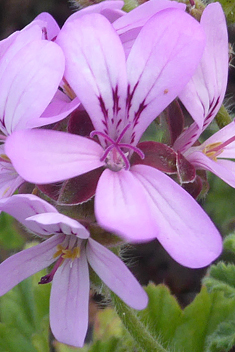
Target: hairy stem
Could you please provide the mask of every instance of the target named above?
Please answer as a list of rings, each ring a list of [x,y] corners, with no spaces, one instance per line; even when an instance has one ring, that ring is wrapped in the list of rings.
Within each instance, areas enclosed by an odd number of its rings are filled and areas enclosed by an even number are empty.
[[[125,327],[138,345],[144,352],[171,352],[168,350],[166,350],[156,338],[152,336],[146,327],[139,319],[137,315],[134,310],[130,308],[117,296],[113,293],[111,293],[113,302],[117,313],[119,316]]]

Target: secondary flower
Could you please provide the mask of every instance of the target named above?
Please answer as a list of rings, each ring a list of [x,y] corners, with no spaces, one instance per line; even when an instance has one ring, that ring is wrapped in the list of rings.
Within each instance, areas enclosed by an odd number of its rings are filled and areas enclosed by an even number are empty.
[[[4,211],[13,216],[31,231],[46,240],[40,244],[22,251],[10,257],[0,264],[0,274],[1,280],[0,295],[4,294],[21,281],[54,263],[54,266],[49,274],[41,278],[39,284],[44,284],[52,281],[50,304],[50,323],[53,334],[60,342],[79,347],[83,345],[88,325],[88,310],[90,285],[88,263],[104,283],[127,304],[135,309],[144,309],[147,305],[148,300],[147,295],[135,278],[120,259],[109,250],[91,238],[90,239],[88,230],[77,221],[59,213],[54,207],[43,200],[33,195],[14,195],[10,197],[0,200],[0,210]]]
[[[202,59],[195,73],[179,96],[183,103],[195,122],[181,134],[174,144],[174,148],[182,153],[191,147],[214,118],[222,104],[224,98],[227,85],[229,59],[228,52],[228,38],[226,20],[222,9],[220,3],[214,3],[207,6],[203,12],[200,24],[204,30],[206,37],[206,44]]]
[[[1,53],[0,62],[0,129],[2,133],[0,136],[0,140],[3,144],[6,139],[13,131],[41,126],[53,123],[63,118],[78,105],[77,99],[72,102],[64,97],[63,93],[57,91],[64,73],[65,62],[63,53],[60,47],[51,41],[59,30],[58,26],[52,17],[48,14],[42,14],[20,32],[16,32],[6,39],[0,42]],[[6,197],[12,194],[24,180],[20,177],[14,169],[9,160],[5,155],[4,148],[2,144],[0,158],[0,168],[2,171],[0,174],[0,197]]]
[[[229,59],[228,52],[228,37],[225,17],[222,9],[219,3],[209,4],[203,12],[201,20],[201,25],[204,29],[206,36],[206,47],[201,61],[194,75],[183,91],[179,96],[195,121],[191,126],[180,135],[174,144],[175,149],[182,152],[189,162],[197,169],[204,169],[212,172],[233,187],[235,187],[235,167],[234,163],[231,159],[235,159],[235,123],[233,122],[214,134],[199,146],[192,146],[216,115],[224,99],[227,83]]]
[[[174,259],[188,267],[203,267],[215,259],[220,253],[222,248],[220,235],[208,217],[192,197],[170,178],[155,168],[145,165],[132,165],[131,158],[135,154],[144,159],[144,154],[137,144],[143,132],[159,113],[179,94],[194,72],[200,60],[204,47],[204,34],[199,24],[183,11],[176,9],[167,9],[156,14],[145,24],[139,33],[126,60],[125,53],[119,37],[107,19],[98,14],[90,14],[66,23],[57,38],[57,43],[63,48],[66,59],[65,77],[85,108],[91,119],[94,129],[91,135],[96,141],[80,136],[61,132],[41,130],[17,131],[10,136],[6,144],[6,152],[19,174],[27,180],[36,183],[50,183],[81,175],[98,168],[102,170],[95,193],[95,214],[100,225],[106,229],[113,231],[130,241],[142,241],[157,238]]]

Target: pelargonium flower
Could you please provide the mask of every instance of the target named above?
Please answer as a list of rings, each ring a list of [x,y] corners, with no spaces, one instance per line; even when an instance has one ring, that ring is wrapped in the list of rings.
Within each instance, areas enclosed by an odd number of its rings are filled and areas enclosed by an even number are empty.
[[[181,134],[174,144],[175,149],[182,152],[189,162],[197,169],[204,169],[212,172],[233,187],[235,187],[235,166],[233,161],[227,159],[235,159],[235,126],[234,121],[214,134],[199,146],[192,146],[202,133],[215,117],[222,104],[225,94],[227,83],[229,59],[228,52],[228,37],[225,17],[222,9],[220,3],[215,3],[207,6],[202,15],[201,21],[201,25],[204,29],[206,36],[206,47],[201,61],[194,75],[181,94],[180,98],[195,121],[187,130]]]
[[[95,194],[95,213],[99,224],[106,229],[114,232],[131,241],[146,241],[157,237],[163,246],[176,261],[188,267],[204,267],[219,255],[222,247],[220,235],[207,215],[188,193],[166,175],[150,165],[132,165],[132,155],[137,155],[141,158],[145,157],[143,151],[136,145],[147,127],[162,110],[179,94],[194,72],[201,58],[204,47],[204,36],[201,26],[190,16],[178,9],[166,9],[151,17],[142,28],[137,37],[126,61],[125,52],[119,37],[107,19],[98,14],[90,14],[66,23],[57,38],[57,43],[63,48],[66,59],[65,77],[85,108],[90,117],[94,127],[90,138],[61,132],[41,130],[16,131],[7,139],[6,152],[19,174],[28,181],[36,183],[49,183],[68,179],[97,169],[101,170]]]
[[[77,99],[71,102],[62,97],[62,93],[57,91],[64,73],[65,62],[63,53],[61,49],[58,45],[51,41],[58,32],[57,24],[49,14],[42,14],[29,25],[20,32],[16,32],[9,37],[0,42],[1,53],[0,62],[0,129],[3,135],[0,135],[0,140],[4,143],[6,139],[13,131],[41,126],[53,123],[64,118],[72,110],[79,104]],[[2,171],[0,175],[0,197],[6,197],[12,194],[24,180],[17,174],[9,160],[5,155],[4,146],[1,145],[0,166]]]
[[[122,261],[109,250],[91,238],[87,229],[77,221],[59,213],[52,205],[34,195],[14,195],[10,197],[0,200],[0,210],[4,211],[13,216],[31,231],[43,238],[47,238],[44,242],[13,255],[0,264],[0,274],[1,280],[0,295],[3,295],[13,287],[26,278],[54,263],[54,267],[49,274],[41,278],[40,284],[52,282],[50,302],[50,323],[53,334],[60,342],[79,347],[83,345],[88,326],[88,310],[90,285],[88,263],[104,283],[127,304],[135,309],[144,309],[147,305],[148,300],[147,295],[135,278]]]
[[[229,60],[228,51],[228,37],[226,21],[221,5],[218,3],[214,3],[207,6],[203,12],[201,19],[200,24],[204,30],[206,37],[206,44],[202,59],[196,71],[179,96],[182,102],[194,120],[195,122],[181,134],[174,144],[174,148],[182,153],[191,147],[215,117],[224,99],[227,84]]]

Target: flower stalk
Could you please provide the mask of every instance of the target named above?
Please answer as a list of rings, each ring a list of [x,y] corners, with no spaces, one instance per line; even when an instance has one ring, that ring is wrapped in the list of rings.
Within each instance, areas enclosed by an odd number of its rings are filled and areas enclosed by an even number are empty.
[[[170,352],[170,350],[164,348],[160,342],[156,338],[156,336],[152,336],[149,331],[140,320],[134,310],[129,308],[118,296],[111,292],[111,297],[117,313],[123,324],[142,351],[147,352]]]

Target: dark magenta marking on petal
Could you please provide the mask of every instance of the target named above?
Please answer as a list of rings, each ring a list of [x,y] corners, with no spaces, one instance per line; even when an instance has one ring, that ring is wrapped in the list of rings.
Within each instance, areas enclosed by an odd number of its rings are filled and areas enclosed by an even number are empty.
[[[130,84],[128,84],[127,93],[126,105],[127,115],[127,119],[129,115],[129,111],[131,106],[131,102],[135,91],[139,83],[140,82],[137,82],[134,87],[131,93],[130,90]]]
[[[105,127],[108,128],[107,124],[108,118],[108,109],[106,107],[103,99],[102,96],[99,96],[98,98],[101,110],[103,114],[104,118],[105,119],[101,121],[103,122]]]
[[[219,103],[220,96],[219,96],[214,104],[215,98],[214,98],[210,104],[208,114],[205,119],[203,126],[203,128],[207,127],[207,125],[208,125],[210,121],[207,121],[210,119]]]
[[[43,27],[42,30],[43,39],[48,40],[48,36],[47,29],[46,27]]]
[[[113,116],[116,116],[121,108],[119,105],[119,98],[120,98],[118,94],[118,86],[116,86],[115,89],[112,89],[113,101]],[[112,117],[112,123],[114,123],[114,119]]]
[[[138,110],[135,114],[133,122],[134,122],[134,125],[135,127],[138,123],[139,118],[144,109],[147,107],[147,104],[145,104],[145,98],[139,106],[139,109]]]

